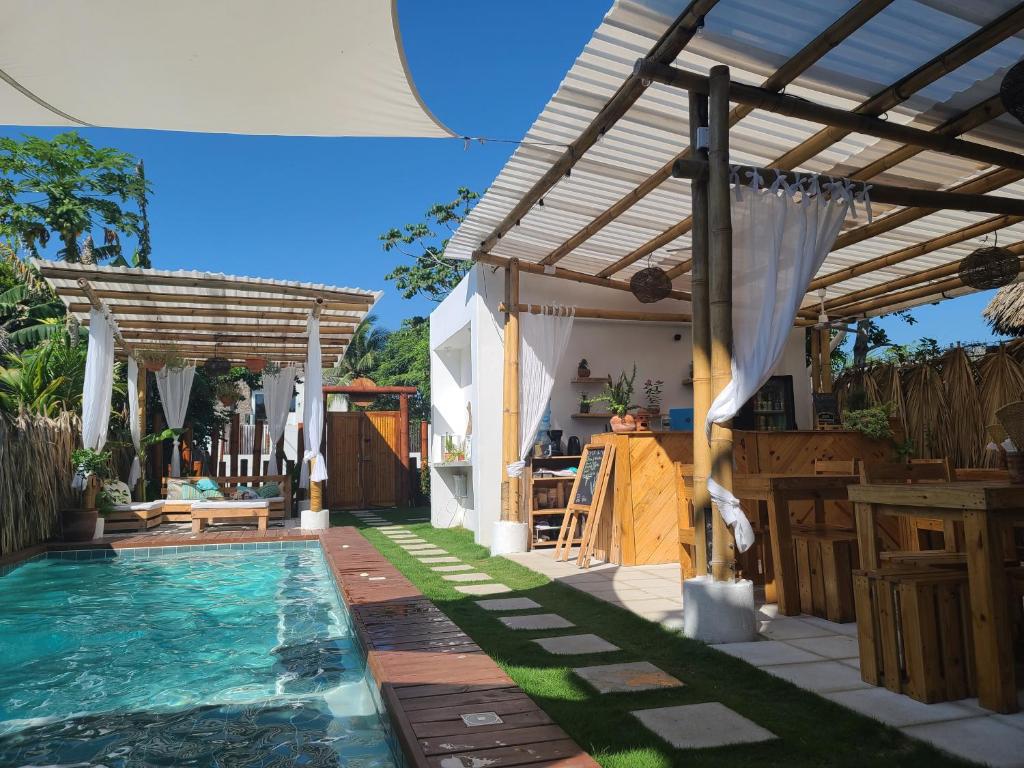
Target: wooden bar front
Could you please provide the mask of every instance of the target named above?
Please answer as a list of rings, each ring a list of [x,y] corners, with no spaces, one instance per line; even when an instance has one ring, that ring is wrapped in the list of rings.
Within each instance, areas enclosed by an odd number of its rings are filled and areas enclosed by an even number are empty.
[[[689,432],[645,432],[595,434],[589,442],[616,446],[616,456],[612,474],[612,509],[605,512],[598,532],[595,553],[598,558],[623,566],[679,562],[678,509],[680,502],[674,471],[674,462],[692,464],[694,436]],[[856,431],[734,432],[735,469],[736,473],[813,474],[815,459],[829,460],[854,458],[875,461],[893,460],[893,449],[890,444],[870,439]],[[852,528],[852,513],[846,504],[828,504],[828,522]],[[813,511],[813,502],[807,502],[806,509],[798,503],[791,504],[790,513],[796,523]],[[752,519],[757,519],[758,511],[752,502],[743,502]]]

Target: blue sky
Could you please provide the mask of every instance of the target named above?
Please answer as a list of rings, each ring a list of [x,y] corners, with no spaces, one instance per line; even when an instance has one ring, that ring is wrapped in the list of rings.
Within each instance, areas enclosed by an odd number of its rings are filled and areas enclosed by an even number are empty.
[[[383,277],[400,259],[382,251],[377,237],[391,227],[418,221],[432,203],[453,198],[459,185],[483,192],[514,149],[512,144],[495,141],[465,149],[459,140],[252,137],[95,129],[81,131],[94,143],[113,146],[143,158],[154,190],[150,206],[154,267],[191,268],[346,285],[386,291],[377,311],[384,325],[395,328],[404,316],[429,313],[432,303],[424,300],[403,300]],[[609,6],[609,0],[470,2],[466,0],[398,0],[399,14],[409,65],[422,96],[435,114],[457,133],[509,139],[521,139],[591,35]],[[979,317],[988,295],[958,300],[915,312],[920,322],[911,328],[899,321],[884,321],[896,341],[903,343],[925,335],[944,343],[993,338]],[[0,133],[54,135],[53,129],[0,128]],[[523,19],[542,19],[544,24],[524,24]]]

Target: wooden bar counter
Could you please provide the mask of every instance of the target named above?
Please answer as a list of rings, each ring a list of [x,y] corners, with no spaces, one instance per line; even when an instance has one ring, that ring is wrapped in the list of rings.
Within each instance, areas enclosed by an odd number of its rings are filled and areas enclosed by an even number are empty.
[[[597,535],[596,557],[624,566],[680,562],[678,514],[680,502],[674,467],[675,463],[692,464],[693,437],[691,432],[640,431],[618,434],[607,432],[595,434],[589,442],[617,447],[612,476],[612,508],[605,510]],[[815,459],[863,459],[875,461],[892,460],[892,445],[870,439],[858,432],[831,431],[734,432],[735,468],[736,473],[813,474]],[[853,528],[852,513],[848,508],[830,504],[830,521]],[[790,511],[798,523],[801,516],[812,511],[813,503],[808,501],[806,511],[798,504],[791,504]],[[744,506],[753,520],[759,513],[755,503],[745,501]],[[765,564],[764,571],[770,577],[770,566]]]

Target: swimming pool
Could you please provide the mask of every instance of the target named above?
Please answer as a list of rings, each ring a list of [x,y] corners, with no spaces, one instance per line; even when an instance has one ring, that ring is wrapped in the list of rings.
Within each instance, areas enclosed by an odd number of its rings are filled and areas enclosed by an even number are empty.
[[[254,545],[215,545],[137,550],[50,553],[21,565],[0,578],[0,766],[272,766],[348,766],[390,768],[394,766],[373,685],[349,620],[317,542],[277,542]]]

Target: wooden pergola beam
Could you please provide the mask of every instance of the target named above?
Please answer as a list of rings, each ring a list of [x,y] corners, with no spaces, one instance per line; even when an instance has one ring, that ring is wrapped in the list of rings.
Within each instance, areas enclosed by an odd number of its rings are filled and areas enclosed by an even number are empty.
[[[689,323],[692,318],[689,313],[661,313],[575,307],[574,316],[579,319],[625,320],[629,321],[650,322]],[[519,303],[517,306],[519,313],[540,314],[546,310],[559,309],[543,305],[524,303]],[[506,313],[508,309],[503,301],[499,306],[499,312]]]
[[[118,320],[118,326],[124,330],[158,330],[168,332],[207,332],[214,334],[241,332],[252,334],[292,334],[302,337],[305,333],[305,327],[297,324],[280,324],[276,325],[268,323],[255,324],[199,322],[184,322],[177,320]],[[321,336],[351,336],[355,329],[353,325],[321,325]]]
[[[878,116],[906,100],[920,90],[1016,33],[1024,26],[1024,5],[1019,5],[965,39],[957,43],[858,106],[853,111],[859,114]],[[789,169],[797,167],[848,135],[850,131],[829,127],[822,130],[771,162],[769,166]],[[634,250],[609,267],[597,273],[601,276],[610,276],[670,243],[690,231],[693,218],[687,217]],[[978,188],[954,190],[973,193],[988,191],[980,183]],[[673,279],[687,270],[674,268],[668,272]],[[1005,174],[1019,173],[1015,171],[999,170]]]
[[[179,305],[184,304],[215,305],[219,307],[263,307],[305,310],[303,316],[309,312],[310,298],[241,296],[214,296],[197,294],[163,293],[155,291],[125,291],[101,289],[94,289],[96,295],[108,302],[111,307],[117,307],[121,301],[135,305],[139,302]],[[324,300],[323,311],[361,314],[366,311],[366,305]],[[56,294],[63,296],[75,296],[78,292],[69,288],[55,287]]]
[[[628,281],[614,280],[553,266],[545,266],[535,263],[519,260],[519,271],[573,281],[580,283],[613,289],[632,293]],[[473,260],[482,263],[507,269],[512,261],[505,257],[485,253],[477,250],[473,255]],[[685,301],[690,301],[690,293],[679,290],[672,290],[667,297]]]
[[[485,254],[494,247],[503,234],[510,230],[561,178],[565,176],[606,131],[610,129],[644,93],[646,87],[642,80],[634,74],[627,78],[584,130],[570,145],[480,244],[479,250]],[[690,4],[670,26],[647,55],[651,60],[666,63],[673,62],[696,32],[697,28],[703,17],[713,9],[718,0],[691,0]]]
[[[987,145],[880,119],[870,114],[830,107],[795,97],[735,82],[730,83],[730,100],[792,118],[824,124],[844,131],[843,135],[857,133],[909,145],[975,161],[980,163],[1024,171],[1024,155]],[[703,94],[708,92],[709,77],[672,66],[642,60],[637,63],[637,68],[644,77],[663,84]],[[782,158],[779,162],[779,167],[792,168],[796,164]]]
[[[94,278],[101,282],[116,282],[124,284],[143,285],[147,287],[170,287],[237,291],[245,293],[267,293],[290,297],[304,297],[308,300],[318,298],[356,304],[364,309],[374,304],[374,296],[348,292],[327,287],[309,287],[276,283],[249,282],[228,277],[205,276],[195,277],[180,275],[155,275],[149,270],[128,271],[112,273],[98,269],[90,271],[78,268],[47,265],[39,270],[45,278],[74,280]],[[230,303],[231,297],[205,295],[204,303],[222,300]]]
[[[898,290],[919,285],[926,282],[955,275],[959,272],[961,261],[951,263],[918,271],[871,287],[855,291],[827,300],[824,305],[827,312],[844,313],[846,307],[870,299],[887,295]],[[1019,255],[1024,254],[1024,241],[1019,241],[1005,247],[1012,253]],[[801,311],[801,316],[816,321],[819,309],[808,308]]]
[[[131,344],[125,340],[113,315],[103,302],[96,294],[88,280],[79,277],[76,281],[79,289],[87,298],[91,307],[103,313],[110,324],[115,339],[125,352],[130,355],[134,352]]]
[[[300,335],[260,334],[256,335],[248,334],[224,333],[217,334],[207,333],[176,332],[172,335],[167,332],[131,329],[123,333],[128,339],[149,339],[161,341],[165,345],[175,343],[179,341],[204,341],[213,344],[227,344],[231,342],[242,342],[263,347],[269,347],[275,345],[290,344],[298,348],[306,349],[306,337]],[[332,338],[340,346],[351,340],[350,336]]]
[[[763,81],[761,88],[777,92],[793,81],[822,57],[892,2],[892,0],[861,0]],[[674,161],[691,157],[692,143],[624,196],[540,260],[541,265],[554,264],[623,214],[670,178]],[[729,112],[729,125],[733,126],[753,111],[753,107],[739,104]]]
[[[247,309],[230,306],[178,307],[170,308],[166,306],[136,305],[117,303],[107,305],[113,313],[123,316],[128,315],[156,316],[169,315],[185,317],[221,317],[262,319],[269,322],[307,319],[309,311],[277,311],[254,309]],[[68,310],[72,312],[87,312],[90,304],[74,302],[68,305]],[[334,322],[356,322],[359,318],[332,315],[327,316],[328,320]]]

